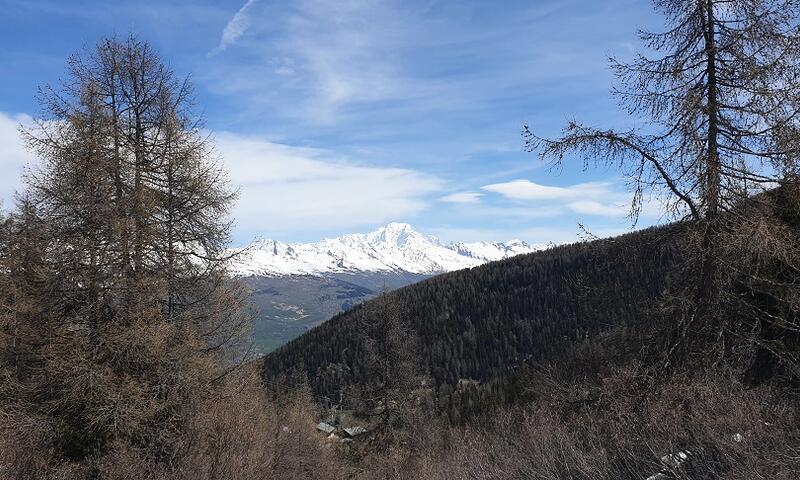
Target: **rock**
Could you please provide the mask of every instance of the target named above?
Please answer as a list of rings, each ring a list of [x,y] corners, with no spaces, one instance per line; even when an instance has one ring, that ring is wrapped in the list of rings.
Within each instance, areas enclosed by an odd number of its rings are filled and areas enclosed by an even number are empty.
[[[664,455],[661,459],[661,463],[666,467],[670,469],[678,469],[689,457],[690,452],[684,451],[680,451],[677,453]]]
[[[325,422],[319,422],[316,427],[317,429],[318,430],[327,434],[332,434],[336,429],[335,427]]]
[[[368,431],[363,427],[359,426],[356,426],[352,427],[344,428],[344,431],[348,436],[353,437],[366,433]]]

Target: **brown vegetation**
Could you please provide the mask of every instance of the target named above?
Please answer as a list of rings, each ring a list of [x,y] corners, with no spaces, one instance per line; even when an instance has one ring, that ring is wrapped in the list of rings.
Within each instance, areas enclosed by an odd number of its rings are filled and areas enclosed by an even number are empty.
[[[228,279],[225,270],[229,222],[227,215],[235,196],[191,112],[191,89],[187,81],[177,81],[148,44],[132,37],[125,40],[107,39],[69,61],[69,75],[61,87],[42,90],[43,115],[36,128],[23,133],[31,148],[41,158],[41,167],[29,173],[16,210],[2,220],[0,231],[0,477],[7,479],[178,479],[284,478],[286,471],[301,478],[329,478],[336,475],[310,423],[314,415],[308,402],[296,397],[282,406],[269,402],[242,343],[247,337],[250,316],[242,289]]]
[[[781,398],[767,388],[751,390],[724,374],[714,374],[695,379],[679,378],[653,389],[646,389],[647,379],[640,369],[631,368],[606,377],[601,381],[561,385],[562,389],[542,391],[540,400],[521,408],[498,412],[469,426],[449,432],[449,443],[438,450],[422,452],[408,461],[400,475],[386,468],[378,475],[365,478],[488,479],[644,479],[663,471],[666,478],[689,479],[794,479],[800,471],[800,433],[796,427],[800,418],[796,403]],[[665,465],[661,457],[686,452],[687,460],[681,465]]]
[[[228,214],[235,198],[191,109],[191,87],[172,73],[144,41],[104,39],[93,50],[69,59],[69,77],[61,87],[42,91],[43,118],[25,137],[44,164],[28,176],[16,209],[0,223],[0,478],[13,480],[330,478],[379,479],[796,479],[800,470],[800,411],[797,403],[800,293],[797,280],[800,273],[796,116],[798,54],[793,1],[670,0],[656,2],[676,28],[665,35],[643,34],[655,50],[672,47],[677,54],[617,67],[631,92],[618,92],[632,112],[647,112],[667,133],[618,133],[570,125],[563,138],[552,142],[530,135],[530,146],[559,161],[567,151],[610,155],[634,176],[634,217],[648,188],[663,189],[676,213],[688,211],[689,220],[674,231],[688,232],[676,251],[686,252],[652,318],[595,331],[575,329],[558,345],[569,349],[509,368],[517,382],[516,406],[493,404],[458,428],[447,424],[431,384],[420,346],[406,306],[392,301],[413,296],[385,295],[363,307],[351,355],[361,355],[356,375],[370,379],[341,394],[373,429],[349,444],[328,441],[314,429],[319,413],[307,388],[263,389],[260,367],[243,347],[250,317],[243,291],[225,275]],[[498,355],[499,334],[474,351],[474,357]],[[480,289],[487,298],[511,277],[508,269]],[[347,366],[331,364],[315,381],[335,382]],[[440,316],[448,321],[476,313],[451,310]],[[482,382],[458,376],[455,382],[477,390]],[[543,313],[536,328],[548,328],[556,319]],[[473,330],[465,345],[479,345]],[[779,189],[752,188],[775,182]]]

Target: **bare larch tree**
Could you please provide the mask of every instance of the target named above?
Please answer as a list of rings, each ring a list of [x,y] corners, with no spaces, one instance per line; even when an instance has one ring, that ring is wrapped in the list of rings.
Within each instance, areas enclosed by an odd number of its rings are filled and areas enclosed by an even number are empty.
[[[775,212],[775,186],[787,193],[797,191],[800,111],[800,38],[798,27],[798,2],[791,0],[654,0],[655,8],[665,16],[667,29],[661,33],[639,32],[647,54],[639,54],[630,62],[610,60],[618,81],[611,93],[639,125],[629,130],[600,129],[570,122],[559,139],[545,139],[525,127],[526,148],[557,165],[572,153],[582,157],[585,166],[603,164],[620,168],[634,188],[630,213],[635,224],[644,203],[659,201],[671,219],[684,220],[691,233],[685,249],[688,253],[679,274],[681,288],[672,292],[672,299],[682,317],[667,349],[672,354],[695,338],[715,337],[713,343],[723,351],[732,328],[727,320],[720,322],[723,303],[732,298],[754,297],[755,284],[773,282],[794,284],[797,272],[796,238],[771,215],[764,215],[764,209]],[[792,313],[780,319],[787,332],[797,329],[795,290],[783,292],[779,301]],[[785,270],[782,279],[763,277],[764,270],[752,266],[754,257],[765,264],[779,262]],[[746,272],[745,278],[736,278],[735,272]]]
[[[12,333],[0,345],[4,357],[14,358],[19,367],[2,377],[3,409],[14,418],[34,421],[43,448],[59,458],[80,461],[102,455],[122,444],[141,449],[151,458],[167,460],[185,445],[183,436],[194,401],[210,394],[214,383],[227,373],[231,357],[240,353],[232,345],[246,333],[249,318],[243,300],[243,292],[231,283],[225,271],[230,209],[236,197],[193,111],[190,82],[178,79],[148,44],[132,36],[125,39],[109,38],[69,60],[67,78],[60,86],[41,89],[40,100],[44,110],[35,127],[22,133],[41,164],[25,177],[26,189],[17,209],[5,222],[0,245],[0,266],[11,284],[3,288],[1,330]]]

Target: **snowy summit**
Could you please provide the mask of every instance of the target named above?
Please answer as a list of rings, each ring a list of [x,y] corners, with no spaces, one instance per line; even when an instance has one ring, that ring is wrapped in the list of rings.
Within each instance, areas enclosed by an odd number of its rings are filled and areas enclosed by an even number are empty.
[[[231,265],[232,273],[237,276],[323,275],[328,273],[387,272],[405,272],[417,274],[437,274],[477,266],[485,263],[543,249],[542,245],[530,245],[520,240],[512,240],[504,243],[498,242],[452,243],[444,246],[434,237],[421,234],[405,223],[391,223],[372,232],[365,234],[350,234],[316,243],[295,243],[289,244],[273,240],[259,240],[246,247],[231,250],[238,253]]]

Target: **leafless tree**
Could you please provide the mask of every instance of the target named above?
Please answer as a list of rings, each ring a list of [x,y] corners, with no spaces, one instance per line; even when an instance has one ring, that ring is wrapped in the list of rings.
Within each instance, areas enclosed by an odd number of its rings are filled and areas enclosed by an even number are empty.
[[[131,37],[123,41],[112,38],[99,42],[93,50],[69,57],[69,78],[58,88],[42,88],[39,99],[45,110],[36,128],[23,132],[28,144],[44,160],[44,167],[27,176],[30,192],[42,214],[54,220],[52,228],[59,239],[60,262],[68,262],[86,271],[90,281],[79,283],[93,295],[111,294],[116,301],[123,299],[128,303],[157,303],[170,319],[198,323],[210,320],[208,298],[226,286],[224,271],[227,258],[225,254],[230,224],[227,216],[236,196],[228,187],[226,172],[220,167],[206,138],[201,132],[202,121],[193,114],[192,89],[188,79],[178,80],[147,43]],[[217,322],[209,321],[206,334],[216,340],[230,340]],[[143,289],[156,295],[152,298],[142,297],[143,281],[152,287],[154,280],[160,287]]]
[[[29,173],[17,210],[4,222],[0,242],[0,307],[0,355],[5,361],[0,379],[2,433],[31,431],[29,450],[53,461],[91,462],[125,447],[136,449],[148,460],[170,465],[185,447],[189,419],[208,398],[223,396],[232,357],[242,358],[236,344],[247,332],[249,317],[242,290],[230,282],[225,270],[230,222],[227,217],[235,197],[193,110],[189,80],[178,80],[148,44],[132,36],[125,39],[110,38],[69,59],[67,79],[58,87],[41,88],[40,100],[44,110],[35,127],[22,133],[30,148],[41,159],[41,166]]]
[[[797,277],[796,232],[776,217],[776,208],[794,208],[799,156],[800,76],[800,37],[798,29],[798,2],[791,0],[654,0],[655,8],[665,16],[667,29],[662,33],[640,32],[639,36],[651,56],[641,54],[629,63],[610,59],[618,81],[612,93],[640,126],[626,131],[595,128],[572,122],[565,127],[562,137],[553,140],[540,137],[526,126],[524,132],[527,148],[556,165],[573,153],[583,158],[585,166],[603,164],[618,167],[634,187],[630,214],[635,223],[645,202],[660,200],[671,218],[685,221],[689,231],[683,267],[676,276],[682,278],[680,291],[673,291],[672,303],[684,318],[674,332],[669,350],[674,353],[695,338],[716,337],[715,344],[725,351],[728,334],[733,330],[727,321],[719,322],[722,307],[731,296],[747,297],[732,284],[746,282],[745,289],[770,281],[794,284]],[[764,271],[744,263],[755,255],[786,268],[781,280],[763,278]],[[788,309],[779,322],[789,331],[797,331],[796,307],[789,304],[796,291],[779,299]],[[779,200],[773,192],[763,193],[778,187],[785,193]],[[747,280],[737,279],[733,272],[746,272]],[[780,235],[770,235],[780,223]],[[765,251],[778,246],[781,253]]]

